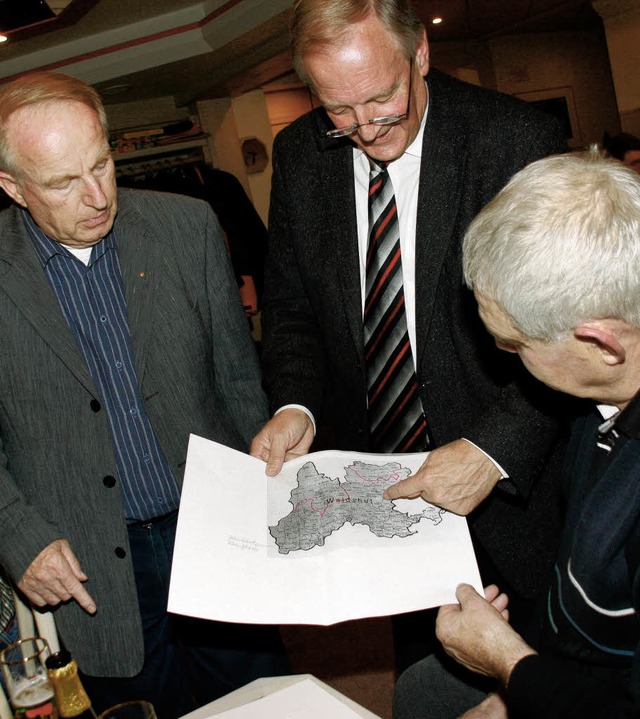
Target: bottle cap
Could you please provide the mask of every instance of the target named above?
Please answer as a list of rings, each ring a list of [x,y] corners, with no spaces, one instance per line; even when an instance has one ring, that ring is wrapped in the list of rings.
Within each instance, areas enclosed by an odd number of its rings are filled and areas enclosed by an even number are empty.
[[[61,650],[57,652],[50,655],[45,661],[46,667],[53,670],[63,668],[71,662],[71,656],[70,652],[65,649],[61,649]]]

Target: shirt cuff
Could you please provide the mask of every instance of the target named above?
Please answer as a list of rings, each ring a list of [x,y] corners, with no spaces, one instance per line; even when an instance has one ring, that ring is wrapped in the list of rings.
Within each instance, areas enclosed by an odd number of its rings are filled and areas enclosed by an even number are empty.
[[[488,454],[474,443],[469,440],[465,438],[461,438],[470,444],[487,457],[501,473],[501,479],[506,479],[510,477],[501,466]]]
[[[274,416],[287,409],[296,409],[300,410],[306,414],[310,419],[312,423],[314,438],[316,434],[316,423],[313,414],[305,407],[301,405],[297,404],[289,404],[281,407],[274,412]]]

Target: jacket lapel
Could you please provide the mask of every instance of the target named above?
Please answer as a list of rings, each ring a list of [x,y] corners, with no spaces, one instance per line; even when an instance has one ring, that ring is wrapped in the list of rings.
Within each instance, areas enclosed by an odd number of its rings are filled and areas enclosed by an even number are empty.
[[[80,350],[74,337],[67,324],[54,293],[45,275],[17,208],[13,208],[6,213],[11,213],[11,217],[6,221],[0,246],[0,288],[7,294],[24,317],[64,364],[95,397],[96,391]]]
[[[362,307],[357,227],[355,208],[355,193],[352,142],[344,139],[335,140],[323,138],[324,131],[333,127],[325,113],[320,109],[316,114],[318,126],[318,142],[321,160],[317,167],[319,219],[316,237],[327,245],[321,250],[328,255],[327,265],[335,268],[336,296],[340,295],[342,308],[357,355],[362,361],[363,355],[363,344]],[[323,277],[323,282],[332,283],[331,278]]]
[[[135,367],[139,385],[142,385],[148,354],[147,350],[152,328],[153,309],[158,285],[160,268],[157,257],[157,249],[158,243],[146,237],[152,230],[135,205],[133,194],[120,191],[119,196],[119,209],[115,225],[115,230],[128,314],[129,325],[135,359]]]
[[[364,345],[360,269],[355,209],[355,195],[352,148],[348,148],[343,154],[345,159],[335,169],[335,188],[342,188],[330,199],[337,211],[336,216],[338,220],[335,226],[336,248],[335,260],[338,268],[339,287],[344,311],[352,338],[359,357],[363,359]]]
[[[468,137],[465,127],[461,126],[459,113],[445,92],[438,92],[437,72],[432,71],[426,80],[429,93],[429,109],[424,133],[421,164],[416,237],[416,327],[418,350],[418,366],[424,353],[443,263],[452,241],[457,241],[457,218],[463,182],[462,176],[466,161]]]

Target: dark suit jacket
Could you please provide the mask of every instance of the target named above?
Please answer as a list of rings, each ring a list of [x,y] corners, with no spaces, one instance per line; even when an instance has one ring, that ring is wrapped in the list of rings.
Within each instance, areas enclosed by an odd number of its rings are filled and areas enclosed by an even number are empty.
[[[433,70],[428,74],[429,104],[422,155],[416,240],[417,370],[421,396],[436,446],[463,437],[477,444],[504,467],[511,479],[470,517],[472,529],[505,577],[524,595],[533,594],[554,553],[556,528],[555,490],[538,476],[557,435],[557,426],[540,405],[544,388],[527,377],[517,358],[498,351],[481,324],[473,296],[462,284],[461,240],[470,221],[517,170],[533,160],[564,149],[566,144],[556,121],[521,101],[463,83]],[[323,139],[329,121],[321,109],[306,115],[280,133],[275,142],[263,335],[265,381],[272,409],[290,403],[303,404],[334,430],[340,449],[368,450],[368,427],[352,152],[351,142]]]
[[[17,582],[36,555],[54,540],[66,537],[89,578],[86,587],[97,603],[98,613],[91,618],[73,602],[56,610],[56,622],[63,641],[88,675],[129,676],[140,671],[143,658],[142,631],[120,493],[109,477],[117,477],[107,418],[82,356],[38,260],[17,208],[0,213],[0,544],[0,562]],[[126,297],[137,376],[148,416],[178,483],[182,483],[189,432],[244,450],[266,418],[266,402],[260,386],[259,369],[219,225],[207,203],[179,196],[121,190],[115,229]]]

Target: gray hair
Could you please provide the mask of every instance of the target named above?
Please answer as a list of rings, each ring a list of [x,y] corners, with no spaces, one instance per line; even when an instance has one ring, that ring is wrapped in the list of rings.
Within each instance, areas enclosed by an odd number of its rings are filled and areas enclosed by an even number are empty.
[[[530,338],[550,342],[564,339],[585,320],[609,317],[620,319],[633,326],[640,326],[640,176],[617,161],[605,158],[594,147],[588,152],[554,156],[533,163],[517,173],[499,194],[486,206],[469,226],[463,242],[464,277],[467,285],[498,304],[510,317],[517,329]]]
[[[91,86],[76,78],[62,73],[35,71],[21,76],[0,88],[0,168],[15,176],[20,172],[16,165],[7,135],[7,121],[13,113],[24,107],[56,102],[65,102],[76,101],[84,104],[96,112],[106,137],[108,138],[108,125],[106,113],[100,96]]]
[[[354,23],[361,21],[373,14],[394,38],[401,53],[408,59],[412,58],[422,37],[423,25],[414,13],[410,0],[294,0],[290,19],[291,45],[294,67],[301,80],[308,83],[308,78],[304,66],[304,55],[315,45],[335,45]]]

